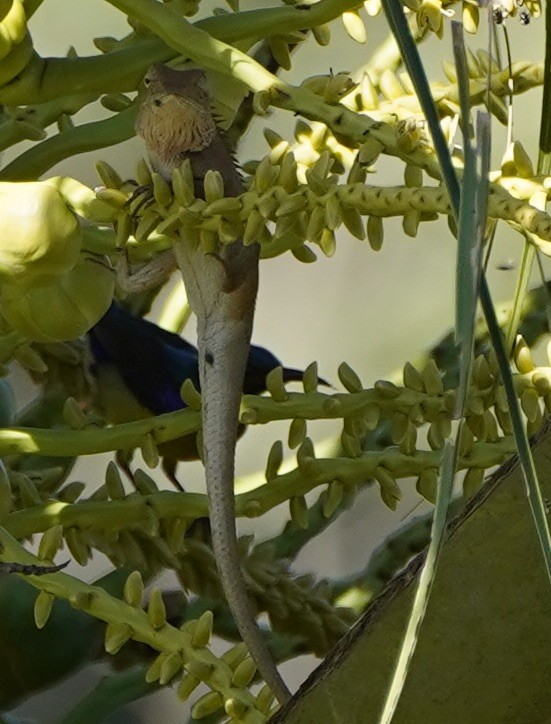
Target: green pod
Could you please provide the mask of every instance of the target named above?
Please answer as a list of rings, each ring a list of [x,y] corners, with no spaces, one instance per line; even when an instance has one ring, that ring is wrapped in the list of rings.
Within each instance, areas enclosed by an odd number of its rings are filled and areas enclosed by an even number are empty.
[[[267,715],[273,703],[275,697],[267,685],[264,685],[260,691],[256,698],[256,705],[259,711]]]
[[[195,623],[195,627],[191,636],[191,644],[193,648],[197,649],[206,647],[209,644],[213,629],[213,615],[211,610],[207,610],[202,615]]]
[[[242,700],[236,697],[232,697],[225,700],[224,707],[225,713],[230,717],[230,721],[240,721],[245,720],[246,715],[250,710],[248,705]]]
[[[2,19],[1,24],[2,34],[10,39],[13,44],[21,42],[25,36],[27,31],[26,24],[26,16],[24,4],[21,0],[11,0],[11,2],[2,4],[9,6],[4,13],[4,7],[2,7]]]
[[[192,708],[191,714],[196,719],[204,718],[214,713],[224,705],[224,700],[222,696],[219,692],[213,691],[206,694],[197,701]]]
[[[247,688],[252,681],[256,673],[257,669],[255,662],[251,657],[248,657],[238,665],[233,673],[231,684],[238,688]]]
[[[50,593],[43,590],[39,592],[39,593],[35,602],[34,611],[34,616],[35,624],[38,629],[43,629],[49,619],[55,599],[55,597]]]
[[[283,461],[283,445],[281,441],[277,439],[273,444],[270,450],[267,461],[265,475],[266,481],[270,482],[276,479],[281,465]]]
[[[160,670],[159,682],[162,686],[168,684],[180,671],[182,667],[180,655],[176,652],[172,652],[162,662]]]
[[[188,699],[191,695],[197,686],[201,683],[199,679],[189,674],[181,679],[180,683],[177,689],[177,695],[180,700],[184,701]]]
[[[0,186],[0,280],[28,288],[32,285],[53,283],[62,275],[70,271],[77,263],[81,247],[81,231],[77,217],[69,208],[59,191],[48,184],[39,182],[19,183],[2,182]]]
[[[307,425],[304,419],[297,418],[292,420],[289,430],[288,443],[290,449],[294,449],[300,446],[305,440],[307,433]]]
[[[76,339],[85,333],[98,322],[108,309],[114,293],[115,275],[103,258],[83,253],[75,266],[65,274],[45,285],[28,288],[22,287],[17,284],[5,284],[2,289],[0,299],[0,310],[11,326],[32,341],[44,343],[62,342]]]
[[[234,671],[240,663],[248,656],[248,650],[246,646],[243,642],[240,642],[222,654],[220,660],[227,664]]]
[[[166,611],[160,590],[156,588],[151,591],[150,598],[147,609],[147,617],[150,624],[154,630],[158,630],[166,625]]]
[[[107,653],[114,655],[119,652],[124,645],[131,638],[133,631],[130,625],[125,623],[109,622],[106,628],[104,646]]]

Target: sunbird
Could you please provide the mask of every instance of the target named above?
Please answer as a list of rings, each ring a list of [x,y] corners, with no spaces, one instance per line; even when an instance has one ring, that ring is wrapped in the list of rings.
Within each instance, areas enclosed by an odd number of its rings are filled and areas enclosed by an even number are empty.
[[[97,402],[107,421],[114,424],[131,421],[178,410],[187,407],[179,395],[182,384],[187,378],[192,381],[196,389],[200,390],[197,348],[178,335],[167,331],[153,323],[132,314],[114,301],[106,314],[88,333],[92,358],[91,370],[97,381]],[[244,394],[259,394],[266,391],[266,375],[282,363],[271,353],[262,347],[251,345],[244,381]],[[194,433],[160,445],[159,452],[163,457],[163,469],[171,481],[179,487],[175,474],[178,461],[199,459]],[[304,371],[283,367],[283,381],[302,381]],[[245,425],[239,425],[238,438],[245,432]],[[320,384],[328,384],[320,378]]]

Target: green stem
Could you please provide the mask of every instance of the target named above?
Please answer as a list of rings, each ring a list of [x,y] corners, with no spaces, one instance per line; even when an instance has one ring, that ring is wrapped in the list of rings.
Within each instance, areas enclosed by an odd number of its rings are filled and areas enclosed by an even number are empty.
[[[159,491],[149,495],[102,502],[87,501],[71,504],[50,500],[39,505],[12,513],[5,518],[4,527],[19,540],[26,537],[60,524],[65,528],[73,526],[109,529],[140,528],[150,522],[152,510],[159,519],[182,518],[192,520],[208,516],[207,496],[202,494]],[[310,460],[305,468],[297,468],[254,490],[236,496],[236,515],[242,517],[257,517],[297,496],[306,495],[317,487],[339,480],[346,486],[368,485],[378,467],[384,467],[395,479],[417,476],[427,468],[438,468],[442,461],[442,451],[416,451],[412,457],[392,449],[382,451],[367,452],[357,458],[342,457]],[[513,436],[506,436],[493,443],[475,442],[468,455],[459,457],[458,470],[473,467],[486,468],[500,464],[515,451]]]
[[[86,455],[138,446],[145,435],[151,434],[158,443],[164,442],[197,432],[200,426],[200,413],[186,408],[179,411],[128,423],[124,423],[108,428],[89,427],[83,430],[61,429],[53,430],[38,428],[13,428],[0,430],[0,455],[21,454],[44,454],[54,456],[71,456]]]
[[[118,144],[134,136],[134,124],[136,109],[132,106],[110,118],[81,125],[57,134],[34,146],[19,156],[0,171],[0,180],[7,181],[18,181],[35,180],[57,163],[78,154],[83,153]]]
[[[212,689],[220,692],[225,700],[237,696],[248,705],[251,724],[260,724],[264,720],[256,708],[253,696],[245,689],[231,686],[232,672],[226,663],[218,658],[206,647],[197,648],[193,643],[191,634],[174,627],[165,622],[162,626],[155,626],[151,623],[147,613],[139,607],[135,607],[110,595],[104,590],[96,586],[86,584],[64,572],[39,576],[29,575],[24,577],[26,581],[39,590],[45,591],[62,600],[68,600],[72,606],[96,618],[128,630],[129,638],[147,644],[157,651],[169,653],[176,653],[181,656],[187,667],[197,666],[204,673],[204,680]],[[29,552],[4,529],[0,527],[0,560],[7,562],[17,562],[27,564],[43,564],[41,560]]]
[[[82,94],[62,97],[49,102],[27,107],[22,113],[22,119],[38,129],[44,129],[56,121],[63,114],[73,115],[86,105],[96,100],[97,96],[90,94]],[[4,150],[9,147],[28,138],[28,133],[25,129],[25,125],[12,118],[0,125],[0,150]]]
[[[147,68],[152,63],[169,61],[179,52],[189,53],[174,48],[172,44],[165,44],[162,34],[158,33],[159,37],[141,38],[127,46],[102,55],[73,58],[49,58],[39,60],[45,65],[41,72],[25,73],[0,90],[0,102],[9,105],[25,105],[30,102],[39,103],[66,94],[68,88],[79,88],[83,92],[97,93],[134,91]],[[175,19],[200,32],[229,43],[235,43],[250,38],[255,41],[269,36],[276,27],[278,34],[310,28],[326,23],[340,16],[343,12],[363,5],[357,0],[322,0],[306,9],[292,7],[266,8],[222,16],[214,16],[197,21],[194,25],[186,21],[174,10],[155,2],[150,3],[150,16],[145,12],[146,8],[138,3],[112,4],[151,27],[144,19],[153,17],[158,11],[163,18],[165,10]]]

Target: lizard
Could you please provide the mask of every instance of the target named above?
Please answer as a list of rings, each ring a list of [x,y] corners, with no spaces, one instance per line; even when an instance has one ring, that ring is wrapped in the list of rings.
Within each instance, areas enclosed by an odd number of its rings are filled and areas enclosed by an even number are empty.
[[[259,246],[255,243],[246,246],[239,240],[229,245],[220,245],[217,252],[207,254],[194,243],[181,237],[174,244],[174,253],[183,278],[190,305],[197,318],[197,341],[202,399],[202,426],[203,456],[214,554],[224,593],[240,634],[261,675],[281,704],[292,696],[277,669],[258,626],[242,573],[237,548],[234,490],[234,463],[239,413],[245,370],[249,353],[259,275]],[[189,159],[193,175],[196,197],[204,199],[204,180],[208,170],[217,170],[222,176],[226,196],[236,196],[243,192],[242,179],[213,117],[205,72],[199,69],[176,70],[157,63],[146,72],[137,114],[136,132],[144,141],[152,168],[170,182],[173,170]]]

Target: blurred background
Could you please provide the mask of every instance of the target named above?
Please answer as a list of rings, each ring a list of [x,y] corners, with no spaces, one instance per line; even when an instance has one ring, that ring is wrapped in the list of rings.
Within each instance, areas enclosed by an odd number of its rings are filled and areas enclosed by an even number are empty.
[[[317,359],[320,374],[338,387],[337,368],[344,359],[360,376],[365,387],[370,387],[376,379],[390,377],[451,329],[453,323],[455,244],[445,222],[423,223],[415,240],[405,236],[399,220],[385,220],[385,240],[381,252],[373,252],[367,242],[359,242],[341,228],[334,258],[320,256],[315,264],[301,264],[289,254],[263,262],[253,341],[270,349],[285,365],[303,368]],[[296,564],[297,572],[313,571],[320,576],[341,576],[363,567],[374,549],[405,520],[429,510],[415,491],[415,480],[402,482],[403,499],[394,513],[385,508],[375,487],[361,491],[354,507],[303,550]],[[96,53],[91,38],[104,35],[123,36],[129,31],[123,15],[101,0],[90,0],[77,6],[70,0],[46,0],[32,19],[31,28],[36,49],[44,56],[65,55],[69,40],[81,56]],[[368,18],[364,15],[368,36],[367,45],[355,44],[345,33],[339,20],[331,23],[332,43],[324,49],[310,39],[293,55],[293,70],[282,75],[287,81],[298,84],[308,75],[349,70],[358,79],[374,48],[388,36],[384,17]],[[79,672],[68,682],[22,703],[14,713],[48,724],[57,721],[108,669],[101,664]],[[137,159],[145,153],[139,141],[135,139],[99,153],[80,155],[52,169],[47,175],[70,175],[93,187],[99,184],[93,165],[97,159],[107,160],[123,178],[132,178]],[[185,721],[185,710],[171,689],[167,688],[116,713],[109,721],[125,724],[157,720],[168,724]],[[237,472],[240,477],[263,468],[273,439],[287,440],[288,423],[272,423],[269,428],[251,427],[237,446]],[[521,238],[500,225],[488,277],[496,303],[511,299],[516,279],[515,271],[498,271],[497,265],[517,261],[522,248]],[[277,111],[269,116],[255,119],[237,154],[240,162],[263,157],[268,147],[261,132],[267,125],[292,142],[295,119],[289,114]],[[539,90],[515,100],[515,132],[536,164],[539,119],[534,116],[541,103]],[[514,59],[540,60],[543,56],[544,21],[534,21],[525,28],[514,18],[508,22]],[[432,38],[421,47],[429,78],[444,81],[440,61],[453,58],[448,27],[441,42]],[[254,532],[258,540],[279,532],[289,512],[285,506],[256,521],[239,521],[240,533]],[[110,454],[80,459],[71,478],[88,482],[91,492],[101,484]],[[403,167],[396,160],[380,157],[376,173],[367,180],[372,184],[402,184]],[[282,665],[282,674],[294,691],[319,662],[311,656]],[[84,569],[72,562],[68,571],[90,582],[109,570],[110,563],[96,554],[94,561]],[[187,490],[203,490],[203,474],[199,463],[188,463],[179,467],[179,477]],[[338,420],[309,424],[309,435],[318,443],[340,434]],[[14,370],[11,378],[21,407],[31,400],[35,391],[24,373]],[[494,119],[493,168],[497,168],[504,149],[504,131]],[[75,124],[96,119],[107,112],[97,104],[77,114]],[[487,47],[483,28],[478,36],[467,39],[472,49]],[[215,3],[203,1],[199,17],[209,15]],[[24,143],[6,154],[6,163],[26,148]],[[184,332],[194,342],[194,319]],[[241,1],[242,9],[257,8],[259,3]],[[163,486],[169,487],[161,473],[152,472]]]

